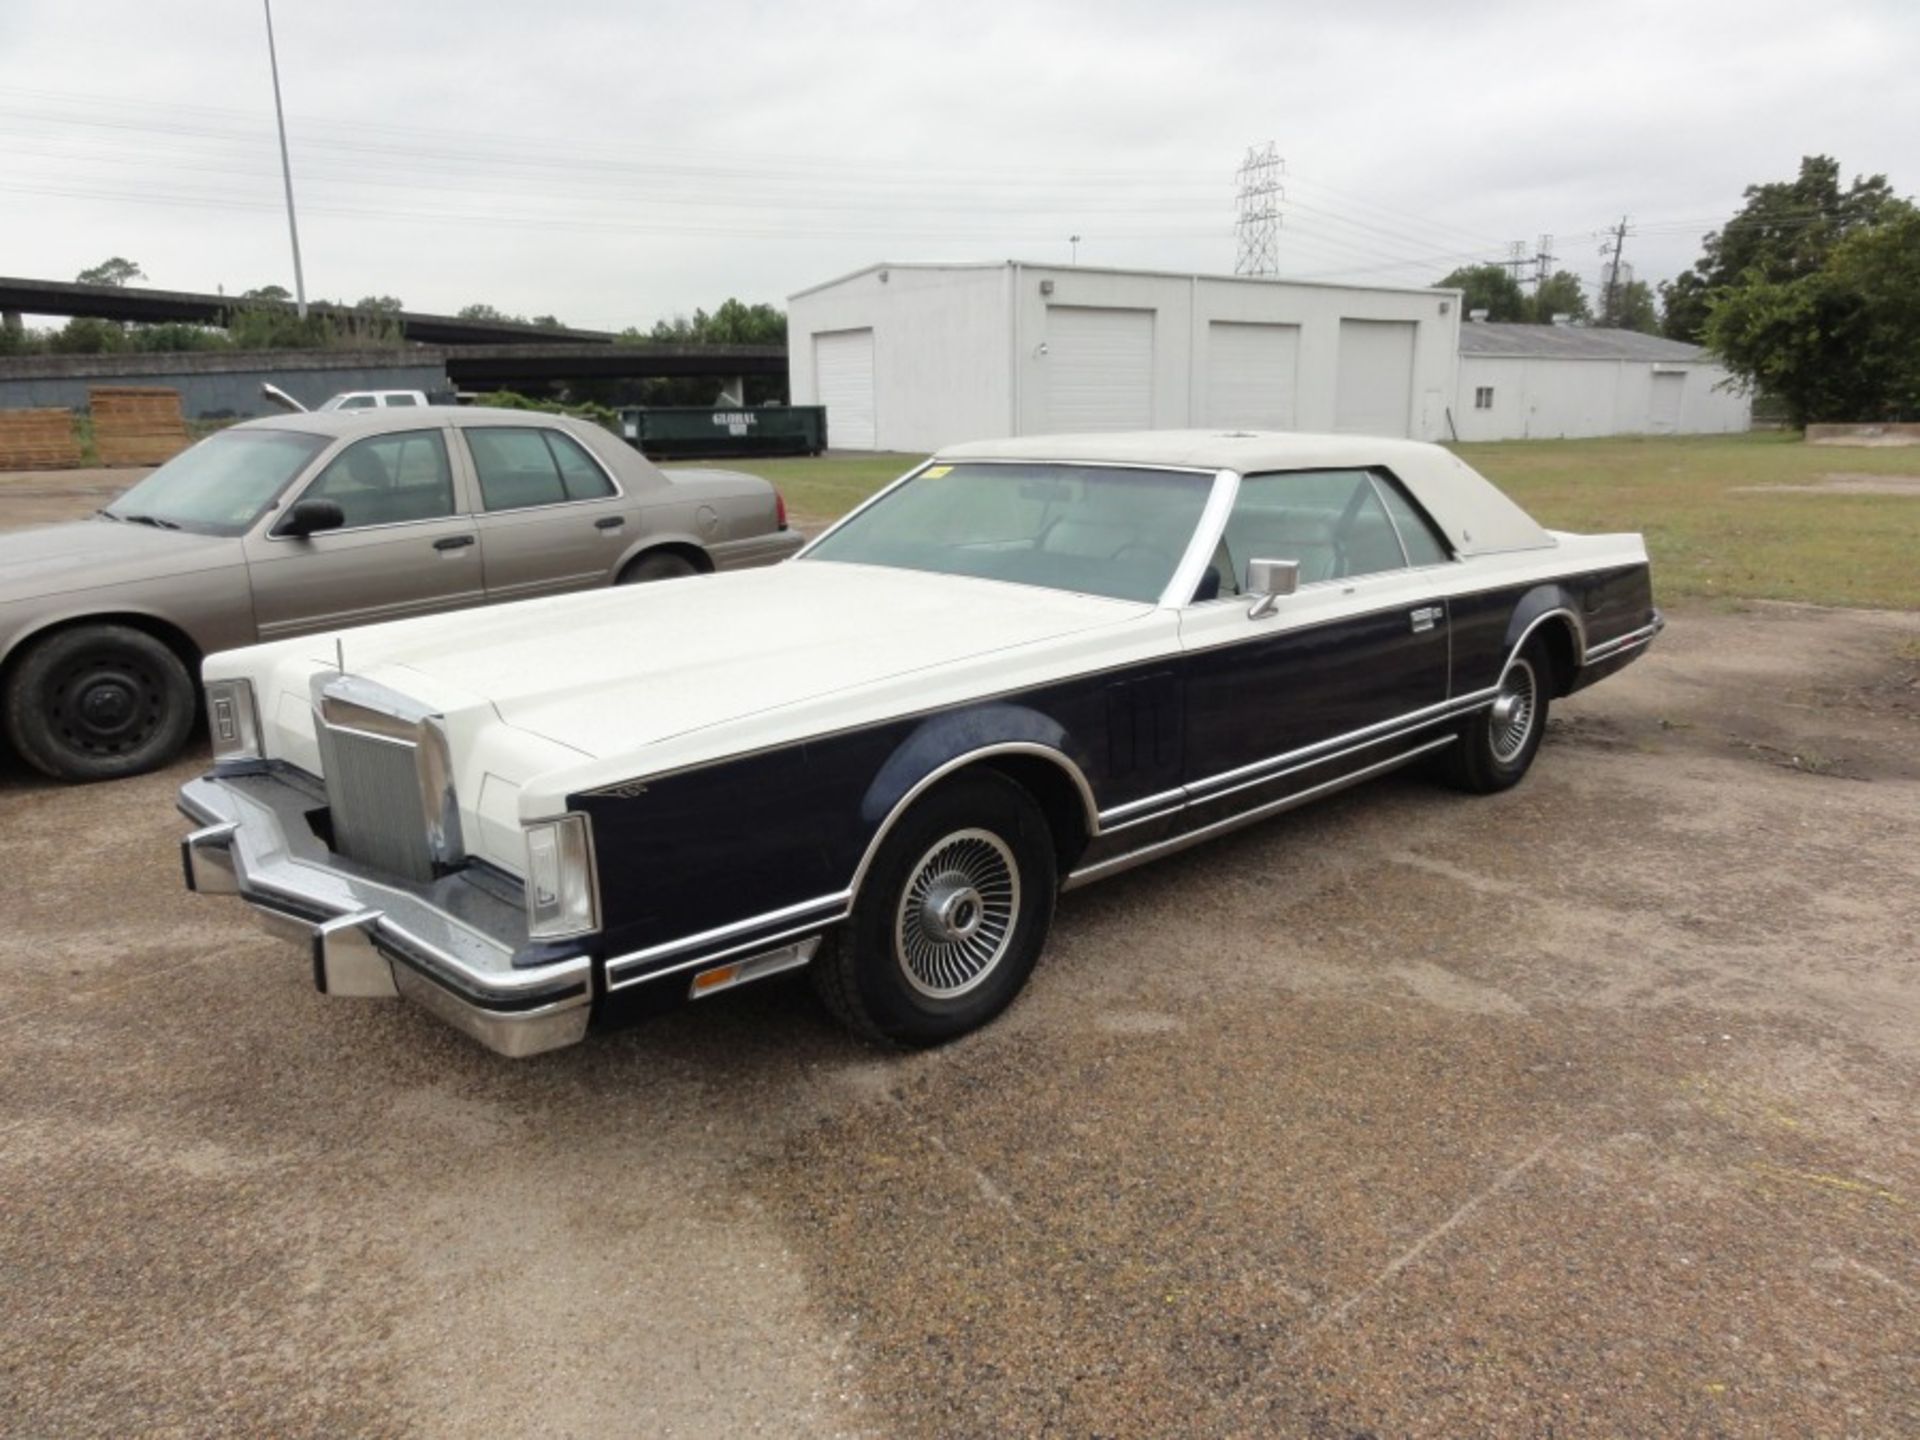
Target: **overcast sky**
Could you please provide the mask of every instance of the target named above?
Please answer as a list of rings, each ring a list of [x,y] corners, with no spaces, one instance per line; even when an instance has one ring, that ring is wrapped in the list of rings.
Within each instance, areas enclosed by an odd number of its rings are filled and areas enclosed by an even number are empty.
[[[613,329],[737,297],[769,301],[879,259],[1067,259],[1076,233],[1081,263],[1226,272],[1234,267],[1234,172],[1249,144],[1274,140],[1286,166],[1281,273],[1416,285],[1549,233],[1561,264],[1595,284],[1603,229],[1631,215],[1626,261],[1654,281],[1683,269],[1750,182],[1791,176],[1802,153],[1833,153],[1847,174],[1885,172],[1902,194],[1920,189],[1920,13],[1915,0],[1567,5],[1377,0],[1247,3],[657,3],[653,0],[276,0],[276,20],[308,291],[316,299],[391,293],[416,310],[448,311],[473,301]],[[260,0],[5,0],[0,5],[0,273],[63,279],[113,253],[137,260],[157,287],[199,290],[292,284]]]

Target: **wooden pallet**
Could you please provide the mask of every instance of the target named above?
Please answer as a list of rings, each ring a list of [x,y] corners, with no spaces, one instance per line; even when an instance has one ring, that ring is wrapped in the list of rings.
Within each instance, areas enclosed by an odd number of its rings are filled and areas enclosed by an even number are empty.
[[[71,411],[64,408],[37,408],[0,411],[0,470],[26,470],[72,468],[81,465],[82,454]]]
[[[162,387],[98,387],[89,389],[89,408],[92,416],[95,449],[100,465],[156,465],[172,458],[191,443],[181,411],[179,391]]]

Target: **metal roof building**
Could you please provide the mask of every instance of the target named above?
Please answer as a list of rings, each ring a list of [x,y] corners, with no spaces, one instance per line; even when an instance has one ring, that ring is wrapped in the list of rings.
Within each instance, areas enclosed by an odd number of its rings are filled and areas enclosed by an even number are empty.
[[[1452,406],[1453,434],[1463,441],[1643,434],[1727,433],[1750,428],[1750,399],[1722,366],[1701,347],[1634,331],[1576,326],[1470,322],[1460,327],[1457,390]]]
[[[1460,318],[1459,291],[1374,287],[1006,261],[970,264],[877,264],[790,296],[788,361],[793,403],[826,405],[832,448],[929,451],[964,440],[1036,434],[1201,427],[1357,433],[1435,440],[1446,438]]]

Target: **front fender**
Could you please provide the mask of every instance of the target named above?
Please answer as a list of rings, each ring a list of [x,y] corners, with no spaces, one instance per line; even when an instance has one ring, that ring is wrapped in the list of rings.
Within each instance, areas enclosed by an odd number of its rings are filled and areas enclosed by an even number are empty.
[[[1002,754],[1035,754],[1060,766],[1081,792],[1090,825],[1097,825],[1097,811],[1090,786],[1080,766],[1071,757],[1073,747],[1064,728],[1054,719],[1022,705],[995,703],[929,717],[902,741],[875,775],[862,800],[860,814],[863,824],[882,827],[909,802],[937,779],[964,764]]]

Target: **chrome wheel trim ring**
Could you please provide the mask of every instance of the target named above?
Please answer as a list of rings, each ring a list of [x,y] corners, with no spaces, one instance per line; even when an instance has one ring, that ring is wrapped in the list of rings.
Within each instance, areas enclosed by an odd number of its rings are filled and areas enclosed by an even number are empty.
[[[1538,714],[1536,677],[1529,661],[1517,658],[1503,676],[1489,718],[1489,739],[1493,757],[1502,764],[1511,763],[1522,753],[1531,738]]]
[[[945,1000],[965,995],[985,982],[1008,953],[1020,917],[1021,893],[1019,866],[1009,845],[986,829],[970,828],[950,833],[931,846],[910,870],[896,907],[894,953],[908,984],[923,997]]]

